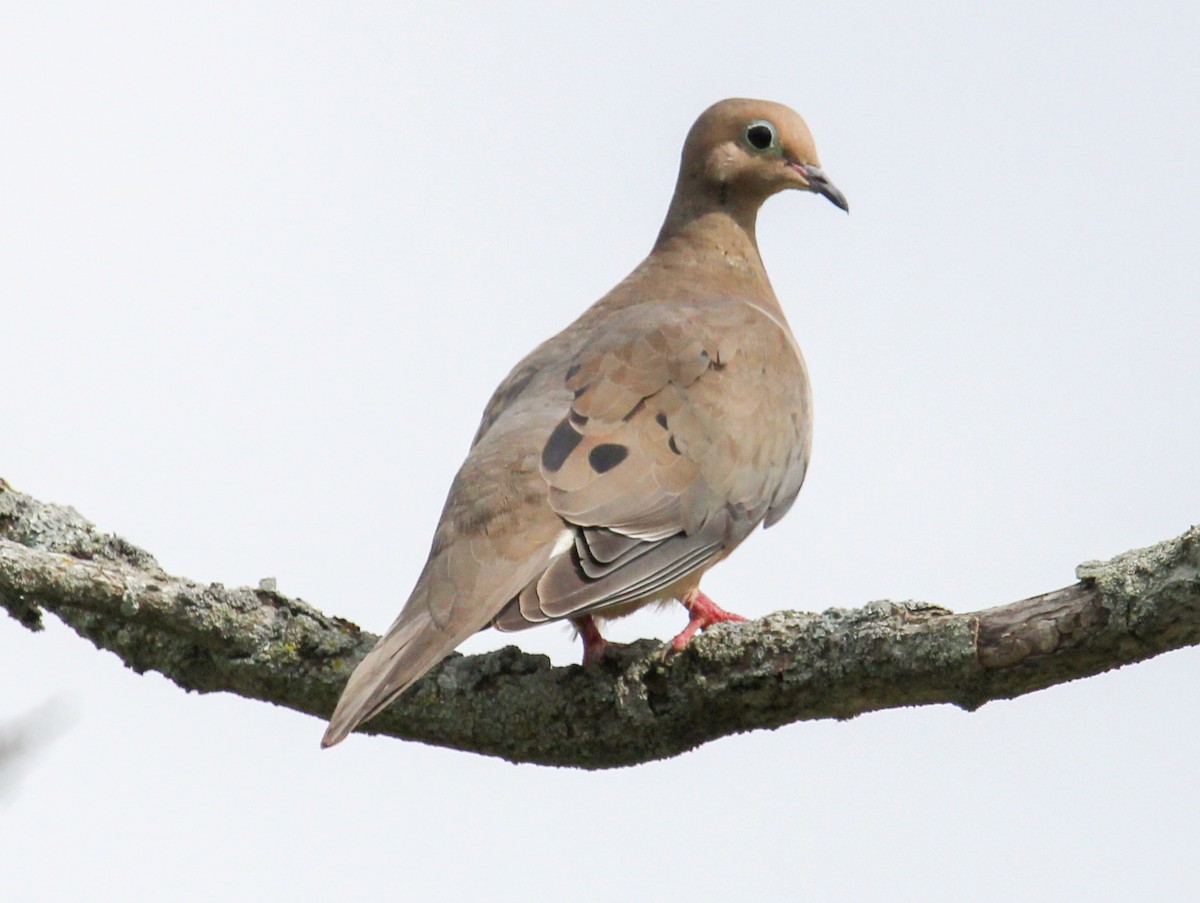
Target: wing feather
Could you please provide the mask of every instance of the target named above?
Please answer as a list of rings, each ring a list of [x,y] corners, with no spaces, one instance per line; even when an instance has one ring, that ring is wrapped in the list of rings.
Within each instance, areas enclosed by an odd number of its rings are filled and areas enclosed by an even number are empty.
[[[495,618],[497,628],[512,630],[555,619],[599,612],[660,595],[724,555],[767,516],[773,500],[807,452],[807,417],[792,418],[794,410],[808,411],[808,384],[802,361],[782,347],[792,342],[773,321],[747,305],[730,302],[699,305],[644,306],[623,312],[624,327],[607,329],[601,341],[584,345],[562,374],[571,401],[543,450],[540,464],[551,507],[575,533],[575,540]]]

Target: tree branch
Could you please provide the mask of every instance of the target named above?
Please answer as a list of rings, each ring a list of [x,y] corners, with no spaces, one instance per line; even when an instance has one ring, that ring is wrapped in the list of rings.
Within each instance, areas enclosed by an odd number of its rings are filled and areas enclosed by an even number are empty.
[[[1079,583],[1041,596],[969,614],[957,614],[926,603],[878,601],[856,610],[832,609],[823,613],[779,612],[744,625],[717,625],[679,654],[667,655],[662,644],[647,640],[620,647],[598,667],[551,667],[547,658],[509,647],[482,656],[451,655],[364,730],[531,763],[606,768],[670,757],[723,735],[817,718],[848,718],[869,711],[907,705],[950,703],[969,709],[1200,643],[1200,526],[1177,538],[1076,569]],[[189,691],[227,691],[327,718],[349,673],[377,637],[264,585],[254,589],[201,584],[166,574],[152,556],[117,536],[99,532],[73,509],[42,503],[0,482],[0,606],[35,631],[45,609],[138,672],[154,669]]]

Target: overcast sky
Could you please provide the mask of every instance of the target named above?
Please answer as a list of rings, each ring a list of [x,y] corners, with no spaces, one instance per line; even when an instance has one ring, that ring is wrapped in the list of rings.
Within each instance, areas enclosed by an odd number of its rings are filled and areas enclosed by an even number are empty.
[[[1200,7],[1193,3],[605,3],[603,12],[504,3],[6,4],[0,16],[0,338],[4,375],[0,475],[25,493],[67,505],[152,552],[170,573],[237,586],[274,575],[281,590],[379,632],[394,618],[421,566],[439,508],[490,391],[518,358],[606,291],[648,251],[668,202],[683,135],[701,109],[726,95],[769,97],[800,110],[852,215],[798,192],[772,199],[759,221],[762,254],[812,371],[816,412],[813,466],[793,512],[708,575],[707,592],[744,615],[916,597],[966,612],[1071,584],[1075,564],[1178,535],[1200,518]],[[948,707],[900,710],[725,739],[673,760],[603,774],[538,768],[366,736],[321,753],[318,719],[226,695],[190,696],[157,675],[137,676],[52,620],[40,635],[0,619],[0,724],[51,703],[60,732],[0,786],[0,866],[6,900],[327,899],[936,901],[1194,899],[1200,656],[1194,649],[968,714]],[[473,638],[467,652],[516,642],[565,664],[580,654],[567,629],[556,625],[515,636]],[[681,608],[619,623],[616,638],[674,635],[686,620]]]

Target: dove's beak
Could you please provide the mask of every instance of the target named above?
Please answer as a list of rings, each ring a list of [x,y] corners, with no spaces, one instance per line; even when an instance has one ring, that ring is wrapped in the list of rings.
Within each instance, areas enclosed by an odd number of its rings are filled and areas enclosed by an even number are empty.
[[[807,183],[810,190],[825,197],[835,205],[844,211],[848,212],[848,202],[844,195],[828,178],[820,167],[810,164],[794,164],[789,164],[802,175]]]

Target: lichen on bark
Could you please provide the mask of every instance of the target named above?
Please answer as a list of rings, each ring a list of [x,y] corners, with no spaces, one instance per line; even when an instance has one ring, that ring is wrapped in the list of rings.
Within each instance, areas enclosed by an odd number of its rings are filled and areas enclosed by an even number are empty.
[[[717,625],[676,655],[654,640],[615,647],[600,665],[553,667],[545,656],[527,654],[512,646],[481,656],[452,655],[362,730],[525,762],[595,768],[622,766],[673,756],[721,736],[816,718],[846,718],[889,707],[950,702],[966,710],[1200,642],[1200,527],[1179,537],[1105,561],[1080,564],[1076,585],[981,612],[961,614],[926,603],[881,601],[818,613],[782,611],[748,623]],[[187,690],[230,692],[326,718],[353,666],[377,638],[265,583],[255,588],[203,584],[166,574],[151,555],[118,536],[99,531],[73,509],[38,501],[0,482],[0,604],[23,626],[38,630],[46,610],[138,672],[156,670]]]

